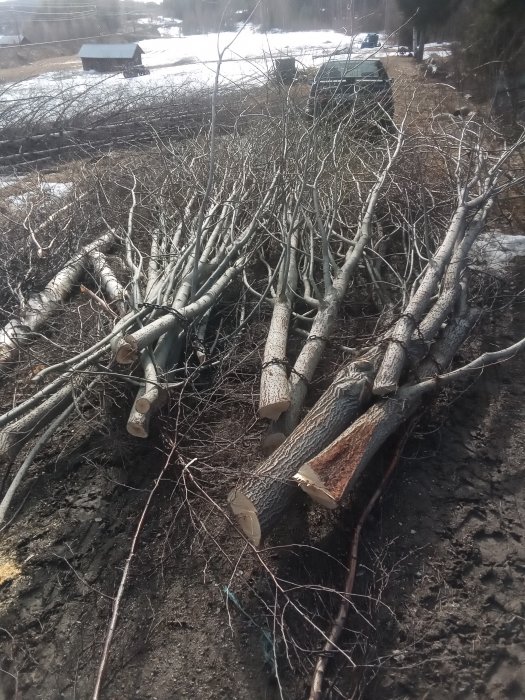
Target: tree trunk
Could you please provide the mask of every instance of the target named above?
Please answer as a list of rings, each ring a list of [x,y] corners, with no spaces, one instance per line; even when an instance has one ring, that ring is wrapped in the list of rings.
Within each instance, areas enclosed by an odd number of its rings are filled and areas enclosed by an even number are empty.
[[[424,30],[421,28],[414,28],[414,32],[413,37],[414,37],[413,44],[414,42],[413,51],[416,61],[422,61],[424,56],[425,41],[424,36]]]
[[[429,308],[440,281],[453,253],[456,242],[462,237],[465,229],[466,207],[460,203],[456,211],[443,242],[430,262],[418,288],[412,296],[393,330],[389,344],[374,383],[373,393],[377,395],[383,395],[392,393],[396,391],[403,370],[406,363],[408,343],[422,318]]]
[[[120,317],[124,316],[127,310],[127,303],[128,296],[126,290],[117,279],[115,274],[109,266],[103,253],[98,250],[92,252],[89,257],[92,265],[95,276],[99,283],[103,292],[109,299]]]
[[[375,349],[339,372],[334,381],[298,427],[274,453],[256,469],[255,473],[229,494],[228,502],[241,528],[249,540],[257,546],[280,518],[287,507],[294,490],[290,481],[300,465],[318,453],[363,411],[369,401],[371,382],[380,354]]]
[[[419,408],[424,397],[435,385],[424,386],[417,384],[401,388],[395,396],[374,405],[325,449],[311,460],[303,465],[294,476],[294,480],[313,500],[330,509],[336,508],[384,442]],[[436,373],[436,366],[443,368],[449,365],[458,349],[465,340],[479,315],[479,310],[471,310],[464,319],[452,321],[444,330],[442,335],[431,348],[430,359],[423,361],[419,372],[422,379],[429,378]]]
[[[263,418],[268,418],[274,421],[291,406],[290,389],[287,373],[287,344],[292,307],[292,298],[297,286],[298,277],[296,259],[297,236],[294,232],[289,238],[287,256],[282,265],[277,295],[275,299],[273,312],[264,353],[260,387],[259,416]]]
[[[373,235],[373,221],[378,200],[387,176],[397,159],[403,142],[402,132],[400,133],[394,151],[389,151],[385,164],[378,174],[362,208],[358,231],[352,243],[348,248],[343,265],[338,271],[332,283],[325,279],[325,294],[310,330],[310,334],[297,359],[290,377],[291,405],[285,416],[285,432],[290,435],[298,424],[303,403],[307,393],[307,385],[312,379],[337,319],[340,305],[344,298],[351,280]],[[325,267],[328,262],[325,258],[323,262]]]
[[[25,311],[20,318],[11,320],[0,332],[0,366],[14,360],[20,346],[28,343],[30,339],[30,334],[42,327],[53,314],[57,312],[74,287],[79,282],[84,270],[86,256],[90,255],[94,250],[102,250],[111,244],[115,238],[113,232],[108,232],[86,246],[65,265],[51,280],[41,292],[32,295],[27,302]]]

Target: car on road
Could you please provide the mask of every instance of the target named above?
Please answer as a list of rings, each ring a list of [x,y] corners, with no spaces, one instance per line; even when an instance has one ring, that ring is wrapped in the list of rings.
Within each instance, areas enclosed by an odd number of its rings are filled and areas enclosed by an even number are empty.
[[[310,117],[342,118],[350,116],[359,121],[372,119],[381,122],[387,127],[392,126],[392,119],[394,112],[394,104],[392,83],[382,62],[376,59],[362,59],[350,58],[342,59],[338,57],[321,65],[312,83],[306,109],[307,113]]]

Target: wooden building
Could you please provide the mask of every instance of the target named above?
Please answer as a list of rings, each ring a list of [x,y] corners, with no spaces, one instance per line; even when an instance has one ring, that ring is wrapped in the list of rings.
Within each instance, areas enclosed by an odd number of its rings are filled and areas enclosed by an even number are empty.
[[[142,58],[143,51],[138,44],[84,44],[81,48],[79,54],[84,70],[94,70],[98,72],[118,72],[123,70],[124,68],[136,65],[142,65]]]

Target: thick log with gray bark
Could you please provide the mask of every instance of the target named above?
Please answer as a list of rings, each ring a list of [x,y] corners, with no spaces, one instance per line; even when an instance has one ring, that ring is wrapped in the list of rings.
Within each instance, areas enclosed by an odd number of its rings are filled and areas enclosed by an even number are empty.
[[[297,230],[291,230],[285,243],[286,247],[286,253],[280,265],[277,293],[273,301],[273,311],[265,347],[261,376],[259,407],[259,416],[276,421],[290,406],[290,390],[287,373],[287,343],[294,296],[298,284],[297,253],[298,237]],[[288,222],[293,229],[293,222]]]
[[[254,473],[229,494],[228,501],[240,527],[251,542],[257,546],[279,520],[289,503],[294,490],[290,480],[300,465],[318,453],[355,419],[367,406],[370,398],[371,384],[379,358],[379,352],[374,350],[362,358],[353,362],[338,373],[334,381],[296,429],[274,453],[256,469]]]
[[[302,466],[294,476],[295,481],[313,500],[330,509],[337,507],[374,456],[389,437],[395,433],[420,407],[424,397],[436,386],[430,382],[403,387],[392,397],[382,400],[375,404],[324,450]],[[465,340],[479,315],[479,310],[471,310],[464,318],[451,321],[431,349],[429,356],[421,365],[418,373],[423,380],[435,376],[437,367],[443,368],[449,365],[458,349]]]

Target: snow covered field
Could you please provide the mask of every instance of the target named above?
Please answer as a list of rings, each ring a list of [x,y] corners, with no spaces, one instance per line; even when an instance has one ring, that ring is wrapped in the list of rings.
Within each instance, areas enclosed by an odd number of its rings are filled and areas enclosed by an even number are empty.
[[[17,107],[36,117],[51,109],[56,116],[71,116],[96,103],[100,104],[137,98],[146,93],[159,95],[174,88],[195,89],[211,85],[214,79],[219,51],[228,46],[221,70],[222,84],[228,84],[242,80],[265,80],[274,56],[295,55],[300,65],[309,66],[314,65],[330,53],[351,45],[351,38],[331,31],[263,34],[257,33],[247,27],[238,35],[228,33],[148,40],[139,43],[144,51],[143,64],[152,69],[150,75],[128,80],[120,74],[103,75],[78,69],[44,74],[36,78],[5,86],[0,98],[5,116],[10,103],[17,102]]]
[[[0,105],[3,123],[12,123],[14,110],[28,118],[46,120],[72,116],[105,104],[110,109],[118,102],[132,102],[160,97],[176,90],[189,91],[211,86],[215,77],[219,52],[224,50],[220,84],[227,86],[246,81],[265,83],[275,57],[294,56],[300,69],[318,65],[335,53],[349,53],[364,57],[368,56],[381,57],[395,52],[394,48],[360,49],[363,34],[352,37],[332,31],[282,32],[260,33],[248,26],[239,33],[229,32],[225,33],[154,39],[139,42],[144,52],[143,64],[152,70],[150,75],[127,80],[120,74],[102,74],[85,72],[81,68],[45,74],[19,83],[5,85],[0,96]],[[429,46],[427,52],[443,52],[443,47]]]

